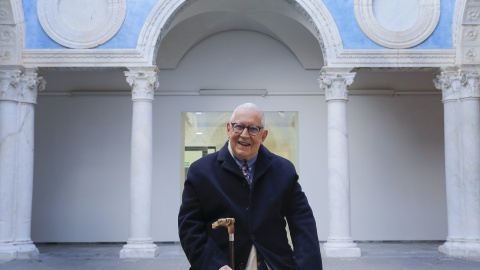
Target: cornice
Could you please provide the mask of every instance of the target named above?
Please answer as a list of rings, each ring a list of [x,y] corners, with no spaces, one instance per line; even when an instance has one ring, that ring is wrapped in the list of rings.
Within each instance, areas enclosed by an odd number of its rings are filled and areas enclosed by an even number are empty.
[[[77,50],[67,49],[43,50],[35,50],[27,49],[23,51],[23,62],[25,67],[114,67],[137,66],[147,66],[150,61],[135,49],[81,49]]]
[[[152,62],[135,49],[112,49],[76,50],[66,49],[44,50],[30,50],[23,50],[23,62],[25,67],[108,67],[145,66]],[[392,67],[396,68],[409,67],[415,68],[430,67],[438,67],[451,66],[455,65],[455,59],[456,53],[454,49],[448,50],[419,50],[411,49],[393,50],[389,49],[381,50],[348,50],[340,49],[338,56],[334,60],[330,61],[328,66],[333,67],[350,67],[354,68],[369,67]]]
[[[434,50],[422,49],[375,49],[369,50],[365,49],[359,50],[348,49],[350,50],[341,49],[335,60],[330,62],[328,66],[335,67],[350,67],[354,68],[369,67],[413,68],[436,67],[455,66],[456,52],[454,49],[438,49]]]

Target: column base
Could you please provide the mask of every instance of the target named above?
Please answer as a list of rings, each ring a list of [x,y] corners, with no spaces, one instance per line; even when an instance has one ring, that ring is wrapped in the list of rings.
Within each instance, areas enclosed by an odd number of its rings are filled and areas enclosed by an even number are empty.
[[[447,240],[443,245],[438,248],[439,252],[440,253],[450,257],[475,258],[480,258],[480,241],[467,241],[469,240],[459,241]]]
[[[18,252],[12,244],[0,244],[0,261],[8,261],[15,260],[17,257]]]
[[[159,248],[152,242],[146,242],[142,243],[136,242],[131,241],[133,242],[128,241],[126,245],[124,245],[122,250],[120,252],[120,258],[153,258],[159,255]]]
[[[360,248],[357,247],[357,244],[352,241],[341,241],[343,242],[335,241],[326,241],[328,242],[322,245],[321,252],[323,257],[361,257],[361,252]]]
[[[0,261],[9,261],[19,259],[29,259],[36,258],[39,254],[39,252],[35,245],[32,242],[28,243],[18,243],[12,242],[14,243],[4,244],[0,244]]]
[[[30,259],[35,258],[39,256],[39,251],[35,245],[34,246],[33,242],[29,241],[30,242],[21,243],[17,243],[19,242],[14,243],[16,249],[18,253],[17,255],[17,259]]]

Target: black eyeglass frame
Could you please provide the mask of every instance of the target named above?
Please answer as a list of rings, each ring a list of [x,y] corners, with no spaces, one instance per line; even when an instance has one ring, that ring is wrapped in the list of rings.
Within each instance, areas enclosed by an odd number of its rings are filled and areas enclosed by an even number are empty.
[[[239,123],[230,122],[230,123],[232,126],[233,131],[237,134],[242,134],[246,128],[250,136],[255,136],[259,134],[260,134],[261,129],[265,128],[260,126],[254,125],[247,126]],[[240,126],[243,127],[241,131],[242,132],[236,132],[235,129],[236,126]],[[258,133],[254,134],[253,135],[251,131],[250,132],[250,128],[254,128],[255,131],[258,127]]]

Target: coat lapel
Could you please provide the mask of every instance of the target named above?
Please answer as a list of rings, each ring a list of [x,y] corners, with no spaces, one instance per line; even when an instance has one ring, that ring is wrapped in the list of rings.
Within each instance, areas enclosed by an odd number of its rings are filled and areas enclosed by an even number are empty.
[[[272,164],[271,165],[271,160],[272,154],[267,148],[262,145],[261,144],[259,151],[255,166],[255,170],[253,180],[254,184],[258,178],[259,179],[268,171]]]
[[[244,178],[239,167],[231,155],[228,149],[228,140],[227,143],[220,149],[219,154],[217,160],[222,163],[222,168],[238,176],[243,180]]]

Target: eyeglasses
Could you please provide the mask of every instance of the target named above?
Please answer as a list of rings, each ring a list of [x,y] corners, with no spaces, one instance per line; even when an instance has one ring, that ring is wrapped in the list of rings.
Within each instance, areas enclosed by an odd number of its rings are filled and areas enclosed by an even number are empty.
[[[263,127],[261,127],[256,125],[244,126],[246,125],[231,122],[232,128],[233,126],[233,131],[237,134],[242,134],[245,128],[247,128],[249,134],[252,136],[258,135],[260,131]]]

